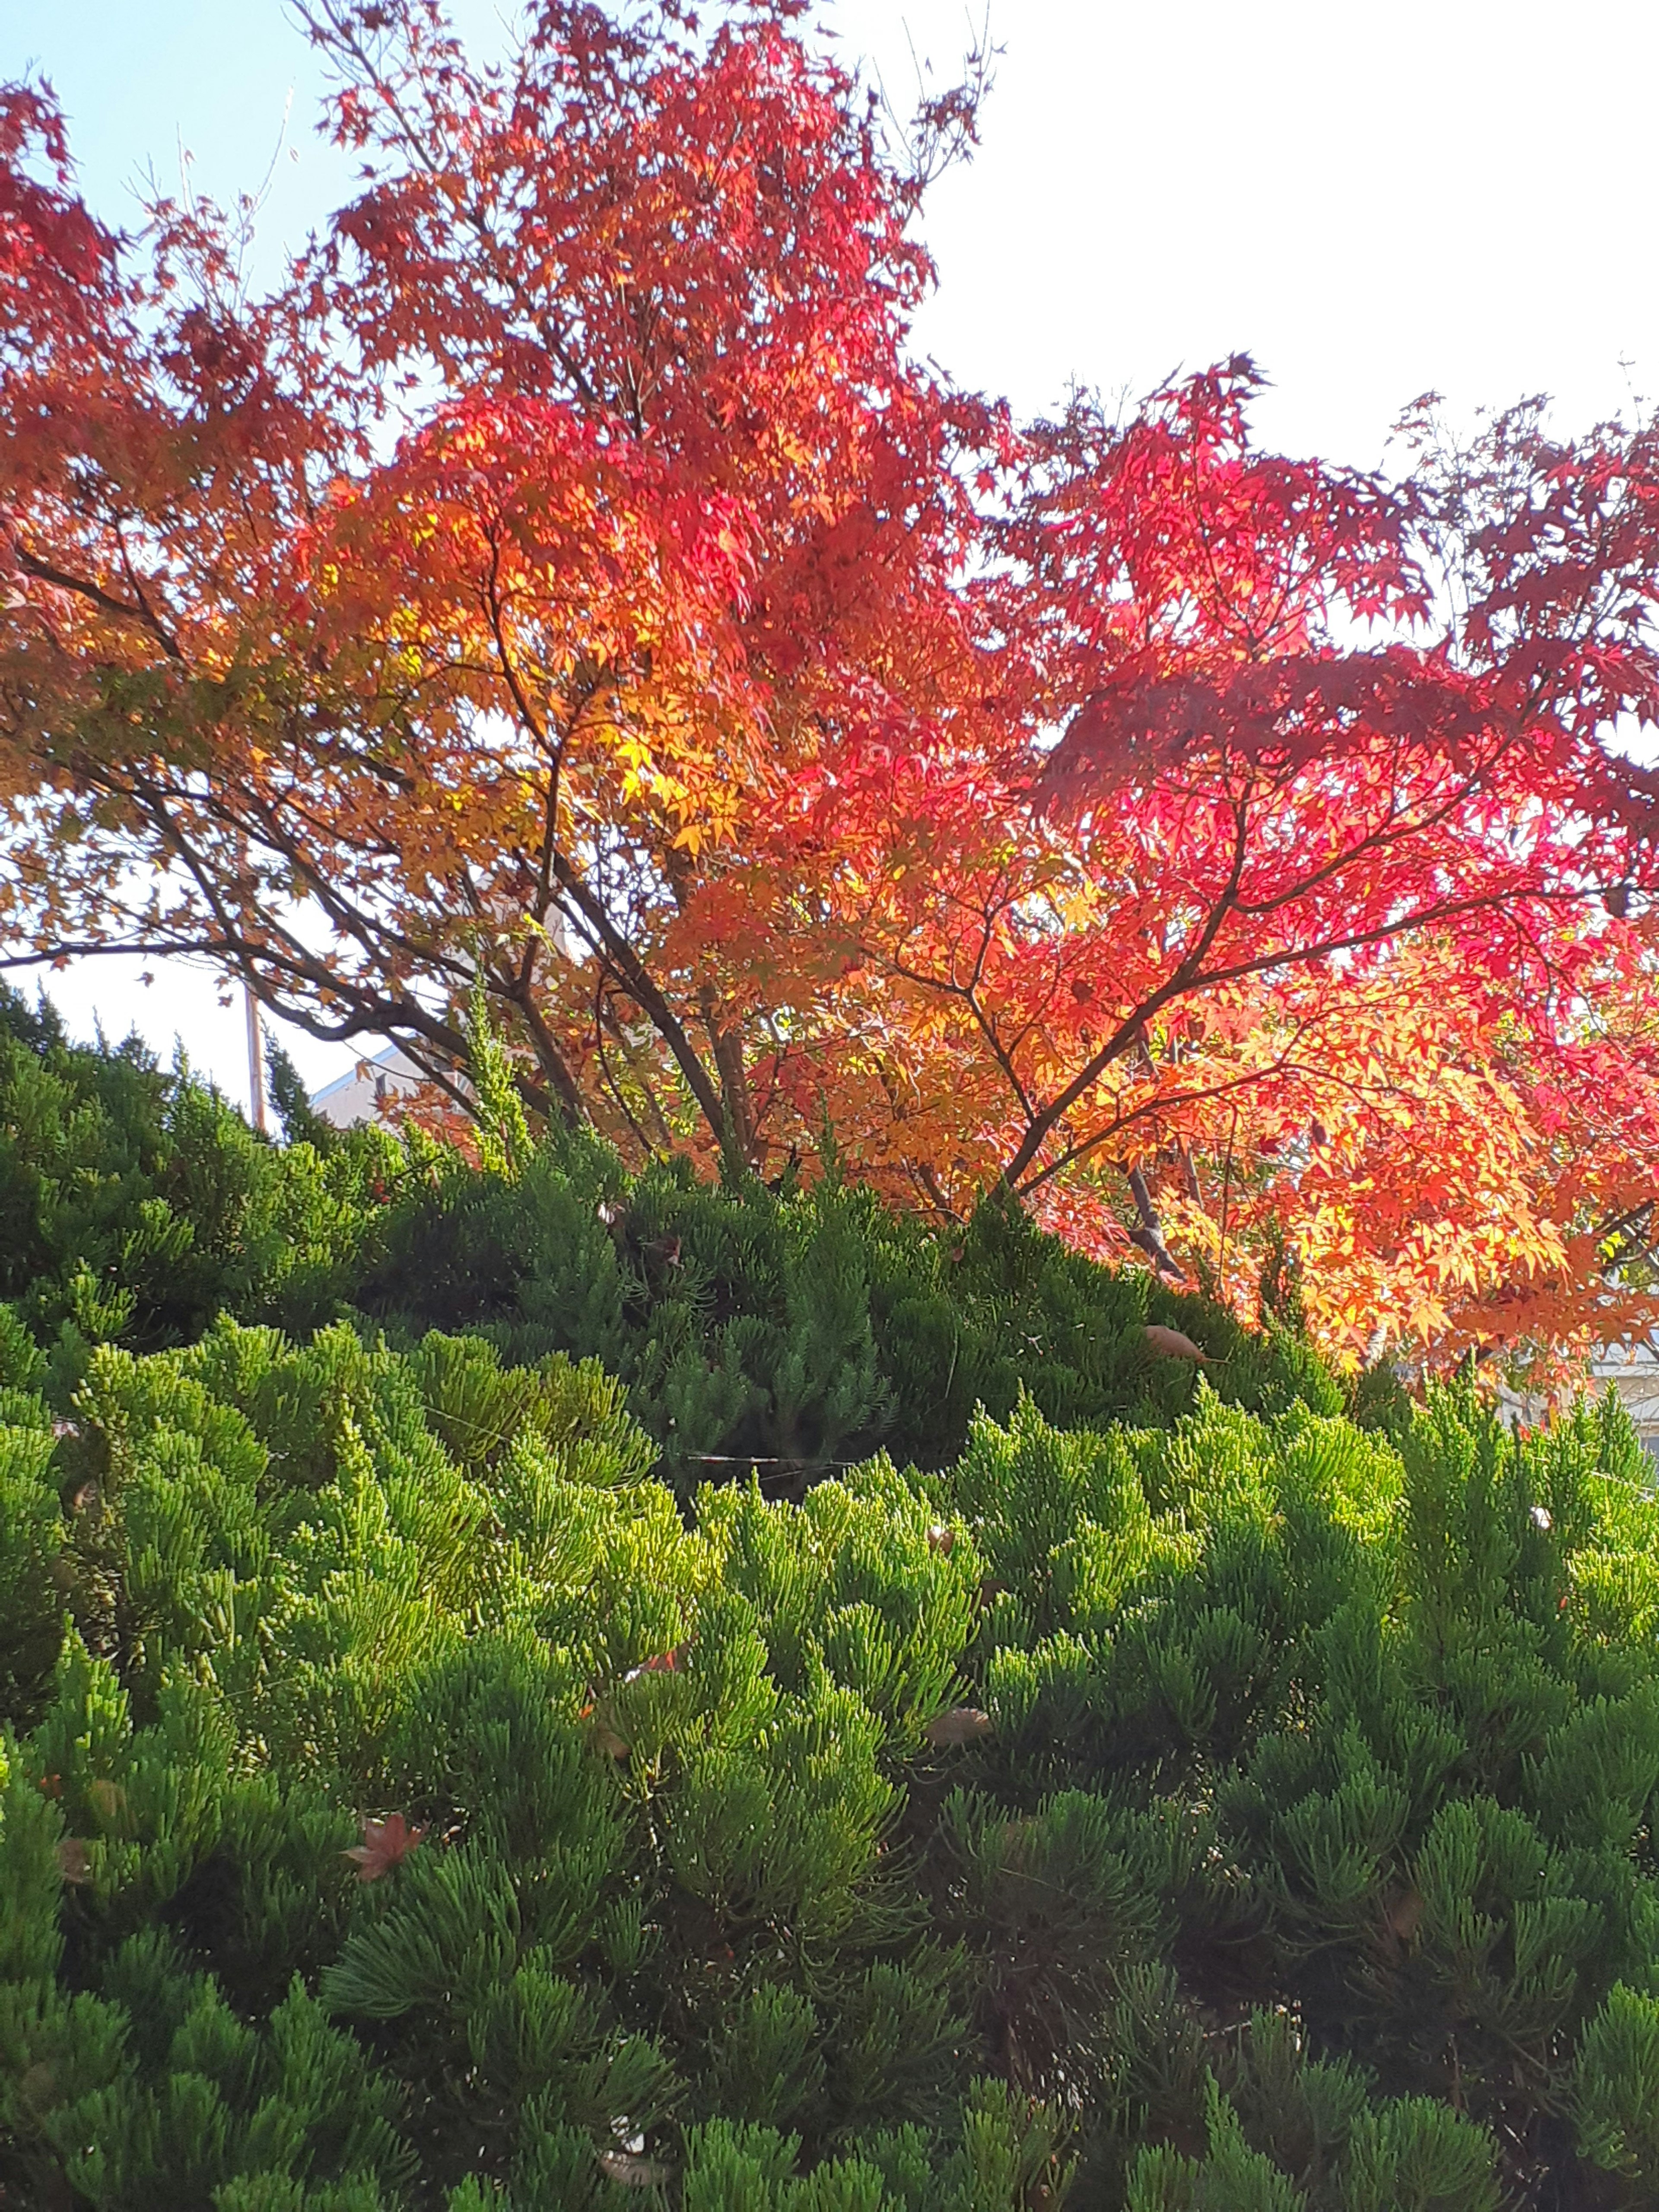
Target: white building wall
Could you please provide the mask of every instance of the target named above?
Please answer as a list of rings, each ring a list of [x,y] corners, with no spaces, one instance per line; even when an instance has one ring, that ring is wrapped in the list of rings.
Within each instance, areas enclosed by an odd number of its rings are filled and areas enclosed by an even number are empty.
[[[398,1101],[416,1089],[422,1079],[418,1070],[400,1049],[394,1045],[373,1058],[359,1061],[354,1070],[313,1095],[312,1105],[323,1119],[342,1129],[380,1120],[396,1121]]]
[[[1659,1462],[1659,1352],[1651,1340],[1632,1346],[1604,1348],[1595,1358],[1591,1369],[1598,1395],[1611,1384],[1619,1393],[1649,1454]]]

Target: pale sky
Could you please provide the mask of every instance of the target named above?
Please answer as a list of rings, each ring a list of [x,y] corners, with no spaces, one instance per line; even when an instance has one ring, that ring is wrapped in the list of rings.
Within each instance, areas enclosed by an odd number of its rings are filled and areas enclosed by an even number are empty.
[[[1274,384],[1256,416],[1263,435],[1285,449],[1372,464],[1402,407],[1433,387],[1457,416],[1545,391],[1565,431],[1659,391],[1659,284],[1651,216],[1658,168],[1659,9],[1627,0],[1498,5],[1492,0],[1292,0],[1147,5],[1127,0],[993,0],[991,38],[1003,48],[975,163],[943,180],[925,225],[942,280],[919,325],[918,343],[962,383],[1004,395],[1026,415],[1059,401],[1071,380],[1133,392],[1239,350],[1252,352]],[[346,166],[311,135],[319,78],[307,47],[273,0],[0,0],[0,77],[36,67],[63,98],[88,197],[108,222],[132,219],[131,182],[147,165],[176,180],[182,143],[198,189],[224,198],[261,180],[292,107],[258,248],[267,267],[349,192]],[[163,969],[146,991],[133,963],[88,963],[50,983],[75,1027],[140,1028],[166,1054],[179,1033],[193,1063],[246,1097],[245,1034],[240,1005],[222,1011],[211,977]],[[848,55],[873,58],[898,106],[915,85],[911,46],[948,79],[973,27],[959,0],[844,0],[819,10]],[[288,1039],[307,1079],[319,1084],[352,1064],[355,1053]],[[500,40],[501,12],[485,0],[461,0],[456,18],[481,45]]]

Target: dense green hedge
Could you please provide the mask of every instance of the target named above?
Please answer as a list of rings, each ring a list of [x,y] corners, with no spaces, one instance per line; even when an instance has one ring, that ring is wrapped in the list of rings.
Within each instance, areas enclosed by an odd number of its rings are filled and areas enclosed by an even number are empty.
[[[416,1139],[323,1131],[284,1074],[285,1146],[136,1048],[72,1048],[46,1014],[0,1006],[0,2202],[64,2212],[522,2212],[666,2203],[690,2212],[1608,2212],[1659,2200],[1659,1503],[1616,1405],[1516,1445],[1466,1389],[1413,1409],[1384,1374],[1344,1397],[1282,1316],[1250,1333],[1212,1305],[1090,1265],[996,1205],[959,1230],[897,1218],[829,1172],[805,1187],[706,1188],[670,1165],[634,1178],[586,1139],[531,1140],[481,1045],[479,1159]],[[1213,1364],[1156,1358],[1148,1320],[1187,1329]]]
[[[1650,2203],[1659,2193],[1658,1512],[1635,1439],[1613,1407],[1516,1449],[1467,1395],[1437,1397],[1395,1447],[1296,1403],[1264,1421],[1210,1394],[1175,1428],[1059,1434],[1027,1401],[1004,1426],[983,1418],[948,1471],[903,1475],[884,1457],[785,1501],[744,1483],[703,1488],[686,1517],[615,1385],[593,1365],[507,1369],[477,1339],[373,1351],[340,1327],[302,1347],[223,1322],[188,1350],[94,1354],[72,1433],[54,1433],[40,1358],[20,1326],[5,1331],[0,1580],[9,1735],[0,1805],[0,2049],[7,2201],[118,2208],[600,2207],[666,2199],[700,2212],[1013,2212],[1016,2207],[1445,2209]],[[344,1858],[363,1817],[398,1814],[425,1838],[370,1884]]]
[[[627,1383],[630,1409],[658,1444],[661,1468],[682,1486],[758,1462],[769,1485],[789,1489],[884,1445],[899,1458],[938,1467],[960,1452],[976,1403],[1006,1417],[1024,1389],[1058,1425],[1170,1419],[1191,1403],[1196,1371],[1148,1349],[1146,1321],[1173,1322],[1222,1360],[1212,1376],[1224,1396],[1259,1411],[1302,1401],[1334,1411],[1341,1394],[1290,1328],[1252,1334],[1213,1304],[1093,1265],[994,1204],[963,1231],[896,1216],[832,1176],[783,1190],[700,1186],[677,1161],[631,1178],[603,1146],[556,1134],[532,1149],[507,1103],[484,1131],[481,1164],[446,1148],[365,1129],[343,1138],[319,1125],[279,1058],[281,1101],[293,1143],[265,1144],[221,1097],[179,1073],[161,1074],[136,1044],[100,1050],[67,1045],[52,1018],[0,991],[0,1287],[52,1359],[54,1401],[64,1411],[94,1343],[144,1352],[191,1341],[219,1312],[303,1334],[335,1317],[410,1344],[433,1328],[481,1333],[516,1363],[557,1351],[599,1358]]]
[[[355,1293],[364,1313],[406,1343],[434,1327],[480,1334],[516,1364],[556,1351],[599,1358],[628,1384],[629,1407],[658,1445],[662,1471],[686,1488],[721,1467],[795,1486],[884,1446],[897,1459],[938,1468],[961,1452],[976,1404],[1006,1418],[1025,1390],[1057,1425],[1172,1419],[1193,1402],[1196,1370],[1154,1353],[1145,1334],[1148,1320],[1176,1326],[1217,1358],[1213,1383],[1226,1399],[1260,1412],[1300,1401],[1337,1412],[1343,1394],[1292,1331],[1250,1332],[1205,1297],[1174,1295],[1141,1271],[1115,1273],[1083,1258],[1004,1205],[986,1203],[966,1229],[947,1231],[886,1210],[867,1192],[828,1177],[780,1192],[750,1182],[732,1191],[699,1184],[678,1161],[629,1179],[608,1150],[578,1138],[552,1138],[527,1157],[521,1170],[437,1154],[407,1177],[376,1233],[375,1254]]]
[[[191,1341],[222,1310],[306,1331],[332,1317],[356,1285],[371,1237],[406,1163],[402,1145],[385,1132],[361,1131],[321,1152],[307,1143],[281,1149],[262,1140],[222,1097],[182,1071],[162,1073],[136,1038],[113,1048],[71,1045],[49,1002],[33,1007],[0,987],[0,1300],[11,1301],[38,1343],[52,1353],[57,1397],[66,1405],[92,1345],[110,1341],[145,1351]],[[289,1112],[304,1115],[284,1063],[278,1061]]]

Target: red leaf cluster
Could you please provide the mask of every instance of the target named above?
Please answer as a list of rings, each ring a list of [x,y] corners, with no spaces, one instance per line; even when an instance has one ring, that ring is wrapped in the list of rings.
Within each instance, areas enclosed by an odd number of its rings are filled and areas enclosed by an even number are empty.
[[[1001,1181],[1068,1235],[1253,1304],[1287,1264],[1315,1330],[1350,1358],[1391,1336],[1449,1358],[1471,1342],[1559,1346],[1650,1319],[1659,1157],[1659,777],[1629,757],[1628,732],[1659,722],[1659,426],[1615,422],[1566,441],[1525,405],[1460,449],[1425,409],[1407,420],[1408,468],[1390,478],[1264,452],[1250,429],[1255,372],[1240,359],[1159,392],[1121,420],[1079,401],[1059,421],[1021,426],[916,360],[907,325],[932,276],[915,229],[933,154],[972,139],[971,91],[933,101],[913,162],[784,0],[690,26],[678,9],[541,5],[504,69],[479,70],[427,0],[310,0],[304,18],[339,80],[328,125],[362,160],[362,189],[266,298],[240,285],[237,215],[160,203],[138,242],[105,231],[76,196],[59,112],[44,86],[0,94],[0,794],[9,820],[0,909],[14,960],[106,946],[208,952],[319,1036],[392,1036],[456,1100],[470,997],[482,985],[532,1109],[596,1125],[631,1152],[684,1151],[769,1174],[815,1152],[827,1122],[846,1167],[945,1217]]]

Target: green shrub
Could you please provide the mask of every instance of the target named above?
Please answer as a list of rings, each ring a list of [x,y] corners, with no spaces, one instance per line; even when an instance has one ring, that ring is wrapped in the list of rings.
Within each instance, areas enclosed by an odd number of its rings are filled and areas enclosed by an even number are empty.
[[[1437,1396],[1395,1446],[1297,1401],[1257,1415],[1209,1388],[1173,1426],[1057,1431],[1030,1398],[975,1421],[957,1463],[918,1474],[879,1456],[789,1499],[710,1483],[684,1509],[616,1380],[556,1355],[507,1366],[487,1340],[435,1335],[395,1351],[337,1325],[301,1346],[222,1320],[188,1348],[92,1352],[70,1431],[55,1433],[27,1334],[0,1329],[0,1587],[6,1609],[0,1832],[0,2179],[16,2202],[94,2208],[444,2207],[453,2212],[672,2203],[711,2212],[1033,2212],[1038,2205],[1455,2211],[1653,2201],[1659,1899],[1652,1840],[1659,1765],[1659,1511],[1631,1431],[1613,1406],[1515,1446],[1466,1390]],[[411,1850],[363,1823],[396,1816],[424,1832]]]
[[[52,1352],[58,1402],[65,1404],[93,1345],[114,1341],[141,1352],[191,1341],[223,1310],[306,1331],[333,1316],[361,1271],[360,1248],[405,1165],[401,1147],[385,1133],[359,1132],[320,1151],[307,1142],[280,1150],[259,1139],[226,1100],[180,1072],[163,1075],[136,1037],[116,1048],[70,1045],[47,1001],[34,1009],[0,986],[0,1300],[10,1301],[35,1340]],[[290,1110],[301,1110],[285,1078]]]
[[[1297,1401],[1334,1412],[1342,1395],[1303,1341],[1279,1323],[1253,1334],[1210,1301],[1085,1261],[1005,1203],[988,1202],[964,1229],[898,1215],[830,1174],[806,1188],[700,1185],[681,1159],[632,1176],[591,1137],[554,1133],[533,1147],[481,1038],[482,1158],[382,1129],[331,1132],[309,1108],[291,1065],[273,1051],[272,1088],[289,1141],[279,1148],[257,1136],[227,1101],[179,1073],[162,1075],[135,1040],[116,1048],[70,1046],[52,1013],[0,994],[0,1290],[53,1361],[52,1401],[65,1408],[95,1344],[147,1352],[192,1341],[221,1312],[303,1334],[345,1315],[410,1345],[432,1329],[477,1334],[520,1365],[556,1352],[599,1359],[627,1382],[629,1405],[681,1492],[758,1467],[769,1488],[791,1492],[884,1446],[899,1460],[937,1468],[960,1453],[976,1406],[1006,1418],[1024,1390],[1060,1425],[1174,1418],[1193,1402],[1196,1369],[1151,1351],[1144,1325],[1159,1320],[1187,1331],[1218,1360],[1211,1377],[1229,1401],[1266,1413]]]
[[[1206,1298],[1175,1295],[1141,1271],[1113,1272],[1074,1253],[1005,1201],[988,1200],[963,1230],[892,1213],[870,1193],[827,1175],[806,1188],[700,1185],[683,1161],[655,1164],[634,1179],[592,1139],[555,1134],[516,1164],[497,1146],[493,1166],[472,1168],[457,1154],[437,1154],[391,1206],[356,1303],[402,1342],[434,1328],[479,1334],[513,1361],[532,1362],[553,1351],[599,1358],[628,1383],[629,1408],[659,1446],[662,1470],[683,1488],[757,1466],[769,1487],[793,1490],[884,1445],[899,1460],[938,1468],[961,1452],[976,1406],[1006,1418],[1025,1391],[1057,1425],[1097,1425],[1121,1417],[1169,1421],[1192,1404],[1196,1369],[1153,1352],[1145,1334],[1149,1320],[1181,1328],[1217,1358],[1214,1383],[1227,1400],[1266,1413],[1298,1401],[1334,1413],[1343,1397],[1304,1343],[1280,1328],[1255,1334]]]

